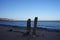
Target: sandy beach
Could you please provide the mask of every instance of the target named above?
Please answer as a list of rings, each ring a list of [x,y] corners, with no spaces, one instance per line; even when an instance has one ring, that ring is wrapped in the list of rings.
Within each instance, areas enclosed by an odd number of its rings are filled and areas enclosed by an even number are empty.
[[[0,25],[0,40],[60,40],[60,32],[54,31],[51,30],[51,31],[43,29],[37,28],[37,33],[36,31],[37,36],[35,37],[30,36],[32,35],[23,36],[23,33],[19,32],[16,31],[25,30],[27,29],[23,27],[14,27],[6,26],[2,25],[4,26]],[[13,31],[9,31],[9,29],[13,29]]]

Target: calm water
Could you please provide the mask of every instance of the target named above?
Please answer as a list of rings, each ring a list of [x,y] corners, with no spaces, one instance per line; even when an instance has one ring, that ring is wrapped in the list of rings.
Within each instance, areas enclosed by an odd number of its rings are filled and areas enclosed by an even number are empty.
[[[40,27],[53,29],[60,29],[60,21],[38,21],[37,23],[37,27]],[[26,26],[26,21],[1,21],[0,19],[0,24],[4,24],[13,25],[22,26]],[[34,22],[32,20],[31,25],[32,28],[34,26]]]

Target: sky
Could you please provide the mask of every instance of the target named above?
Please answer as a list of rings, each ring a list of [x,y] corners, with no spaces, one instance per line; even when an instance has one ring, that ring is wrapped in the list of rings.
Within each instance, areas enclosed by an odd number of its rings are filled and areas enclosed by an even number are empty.
[[[32,20],[34,20],[35,17],[38,17],[38,20],[60,20],[60,0],[0,0],[0,18],[8,18],[18,20],[26,20],[30,18]]]

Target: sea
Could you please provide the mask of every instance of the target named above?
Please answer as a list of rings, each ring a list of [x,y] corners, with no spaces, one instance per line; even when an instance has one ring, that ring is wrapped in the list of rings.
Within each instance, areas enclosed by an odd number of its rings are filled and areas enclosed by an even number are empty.
[[[43,28],[55,29],[59,29],[60,31],[60,21],[38,21],[37,23],[37,27],[40,28],[40,27]],[[12,21],[4,20],[0,20],[0,24],[3,24],[16,26],[22,27],[20,26],[26,27],[27,25],[27,21],[23,20],[22,22],[22,20],[18,21]],[[34,21],[31,21],[31,27],[34,27]]]

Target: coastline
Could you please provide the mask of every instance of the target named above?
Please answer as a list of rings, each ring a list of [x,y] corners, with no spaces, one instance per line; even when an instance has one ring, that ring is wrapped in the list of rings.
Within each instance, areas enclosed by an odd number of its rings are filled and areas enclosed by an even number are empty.
[[[8,27],[19,28],[24,28],[25,30],[26,26],[15,26],[17,25],[14,26],[12,25],[0,24],[0,26]],[[47,28],[37,27],[37,29],[44,30],[51,31],[60,32],[60,29],[53,29]],[[32,26],[32,28],[33,28],[33,27]]]
[[[34,38],[32,38],[31,36],[27,36],[23,37],[25,36],[22,37],[23,33],[19,32],[14,32],[14,31],[25,30],[26,30],[26,27],[21,27],[23,26],[20,27],[8,25],[1,25],[0,23],[0,40],[60,40],[60,31],[52,30],[49,29],[49,30],[45,28],[37,28],[37,32],[35,33],[39,36]],[[8,30],[12,29],[14,30],[11,32]]]

